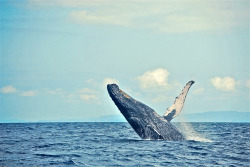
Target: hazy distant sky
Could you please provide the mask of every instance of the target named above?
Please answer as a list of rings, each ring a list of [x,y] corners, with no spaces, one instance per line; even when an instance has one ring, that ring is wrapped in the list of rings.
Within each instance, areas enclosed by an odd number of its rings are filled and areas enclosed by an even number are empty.
[[[190,79],[195,81],[187,97],[183,112],[187,114],[210,111],[229,111],[250,112],[250,43],[250,1],[246,0],[216,1],[206,0],[171,1],[149,0],[145,1],[133,0],[26,0],[9,1],[0,0],[0,122],[17,121],[31,121],[78,120],[107,115],[120,115],[119,111],[110,99],[106,90],[106,83],[118,83],[121,88],[134,98],[143,102],[156,110],[160,115],[164,114],[166,109],[173,103],[175,98]]]

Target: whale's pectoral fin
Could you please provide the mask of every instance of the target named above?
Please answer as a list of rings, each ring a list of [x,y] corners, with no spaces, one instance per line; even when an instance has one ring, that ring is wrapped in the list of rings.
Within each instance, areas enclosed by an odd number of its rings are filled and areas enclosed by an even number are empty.
[[[163,117],[168,121],[170,122],[171,120],[179,114],[183,107],[185,100],[187,94],[190,88],[194,82],[195,81],[189,81],[184,88],[181,93],[178,97],[176,97],[174,104],[169,108],[167,110]]]

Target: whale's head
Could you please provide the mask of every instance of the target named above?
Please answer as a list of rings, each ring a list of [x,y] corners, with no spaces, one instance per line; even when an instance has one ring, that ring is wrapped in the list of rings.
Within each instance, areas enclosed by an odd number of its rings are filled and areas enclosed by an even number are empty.
[[[141,102],[134,99],[130,96],[120,89],[119,89],[118,85],[114,84],[109,84],[108,86],[107,84],[107,89],[110,96],[120,111],[124,116],[127,120],[130,123],[132,119],[133,120],[132,122],[135,122],[139,121],[143,118],[145,118],[144,120],[148,119],[148,115],[153,113],[155,111],[149,107]]]
[[[125,118],[130,117],[134,114],[132,110],[136,105],[137,101],[124,92],[120,89],[119,89],[118,85],[114,84],[108,84],[107,87],[108,92],[110,96],[116,105],[120,110],[125,117]]]
[[[108,92],[112,99],[113,99],[113,97],[119,98],[117,100],[121,98],[122,100],[123,95],[122,97],[122,92],[124,92],[120,90],[118,86],[119,85],[113,84],[108,84],[107,87]]]
[[[154,113],[155,115],[159,115],[156,113],[155,113],[153,109],[144,104],[139,101],[136,100],[130,96],[120,89],[119,89],[118,85],[114,84],[108,84],[107,87],[108,92],[110,96],[118,108],[127,120],[131,118],[138,119],[142,119],[140,118],[145,117],[149,114]]]

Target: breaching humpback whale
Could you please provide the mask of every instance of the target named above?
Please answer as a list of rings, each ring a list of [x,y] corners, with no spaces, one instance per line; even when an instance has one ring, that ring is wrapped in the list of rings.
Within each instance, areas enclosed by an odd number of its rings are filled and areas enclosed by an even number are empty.
[[[179,114],[184,104],[186,96],[188,92],[194,81],[189,81],[184,88],[179,96],[175,100],[174,104],[169,108],[167,110],[163,117],[159,115],[152,109],[146,105],[134,99],[130,96],[124,92],[115,84],[108,84],[107,87],[108,92],[115,104],[128,122],[139,136],[143,139],[151,139],[174,140],[186,140],[185,136],[175,127],[169,122]]]

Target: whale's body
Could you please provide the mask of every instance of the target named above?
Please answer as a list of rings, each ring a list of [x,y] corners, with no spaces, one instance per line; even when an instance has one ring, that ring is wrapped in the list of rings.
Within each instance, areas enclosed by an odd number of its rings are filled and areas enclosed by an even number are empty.
[[[110,96],[114,102],[125,118],[139,136],[143,139],[151,139],[174,140],[186,140],[185,136],[176,128],[170,123],[170,122],[181,110],[185,100],[186,95],[189,89],[194,82],[190,81],[185,87],[182,92],[176,99],[174,104],[168,109],[166,114],[163,117],[157,114],[153,109],[142,103],[134,99],[121,90],[119,88],[116,84],[109,84],[107,87]],[[178,98],[181,96],[183,98]]]

